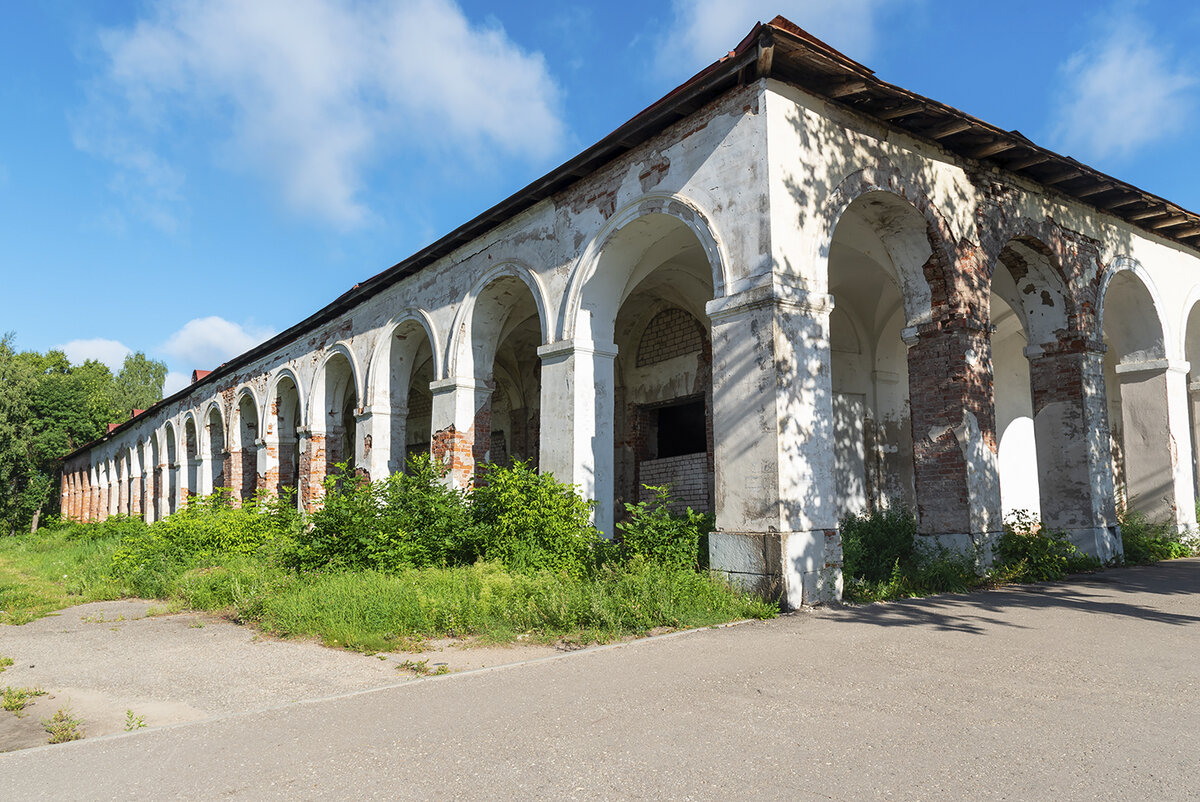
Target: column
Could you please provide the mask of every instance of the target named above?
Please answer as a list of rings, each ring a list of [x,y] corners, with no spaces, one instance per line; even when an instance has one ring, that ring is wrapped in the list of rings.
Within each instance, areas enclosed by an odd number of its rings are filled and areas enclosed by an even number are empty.
[[[1196,528],[1195,505],[1192,474],[1191,435],[1188,420],[1187,381],[1188,363],[1174,360],[1158,359],[1138,362],[1127,362],[1116,365],[1122,412],[1124,457],[1128,490],[1128,509],[1146,514],[1152,520],[1173,522],[1180,532]]]
[[[323,496],[323,481],[326,474],[325,457],[325,434],[318,432],[314,432],[305,426],[296,430],[299,446],[299,461],[297,483],[297,497],[303,510],[312,510]]]
[[[487,460],[490,448],[491,421],[490,402],[493,383],[471,379],[449,378],[430,383],[432,398],[432,438],[431,448],[433,459],[444,467],[446,479],[458,487],[467,487],[473,481],[477,467]]]
[[[599,531],[611,538],[614,533],[615,499],[614,472],[614,361],[618,349],[611,343],[571,340],[540,346],[537,352],[541,360],[541,431],[554,434],[541,439],[538,463],[540,472],[551,474],[560,481],[576,485],[585,498],[595,500],[594,523]]]
[[[117,504],[116,513],[120,515],[128,515],[130,507],[128,480],[128,467],[121,460],[117,460],[114,464],[114,469],[117,488]]]
[[[992,542],[1003,532],[997,454],[990,335],[986,324],[960,316],[949,316],[903,331],[908,355],[918,533],[949,549],[975,557],[982,564],[990,563]]]
[[[369,409],[356,415],[356,435],[354,460],[358,474],[372,480],[384,479],[392,473],[403,470],[404,465],[390,466],[391,442],[404,443],[404,414],[397,415],[393,410],[381,409]],[[395,430],[397,416],[400,428],[398,440],[394,440],[397,434]]]
[[[716,530],[710,537],[710,565],[763,595],[779,597],[787,608],[841,598],[841,547],[838,535],[834,476],[829,331],[832,296],[809,292],[774,277],[769,283],[709,303],[706,310],[712,323]]]
[[[1042,521],[1052,530],[1065,531],[1077,548],[1106,562],[1123,553],[1116,518],[1111,454],[1104,387],[1103,343],[1077,341],[1028,347],[1025,351],[1029,361]]]

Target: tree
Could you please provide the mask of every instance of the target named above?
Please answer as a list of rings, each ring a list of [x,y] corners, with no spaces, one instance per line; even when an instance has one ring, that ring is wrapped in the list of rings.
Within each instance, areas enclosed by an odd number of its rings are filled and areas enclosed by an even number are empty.
[[[165,363],[147,358],[141,351],[126,356],[123,366],[116,376],[114,381],[115,397],[115,404],[127,417],[133,409],[144,409],[161,399],[167,371]]]
[[[13,347],[14,334],[7,334],[0,338],[0,532],[25,529],[42,514],[57,512],[61,459],[79,447],[106,434],[107,424],[127,420],[133,408],[146,408],[160,400],[167,366],[140,353],[129,355],[116,378],[105,364],[90,360],[74,367],[62,351],[16,353]]]

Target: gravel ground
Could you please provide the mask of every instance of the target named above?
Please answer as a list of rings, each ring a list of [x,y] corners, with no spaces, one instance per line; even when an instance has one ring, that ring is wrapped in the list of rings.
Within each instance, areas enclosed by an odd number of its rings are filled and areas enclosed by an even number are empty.
[[[180,723],[401,683],[419,676],[401,663],[424,664],[423,671],[457,671],[513,662],[559,653],[556,647],[530,644],[511,647],[470,646],[446,640],[431,641],[424,652],[367,655],[326,647],[311,641],[281,640],[212,615],[190,613],[162,614],[163,604],[138,600],[82,604],[20,626],[0,625],[0,656],[12,658],[15,663],[0,674],[0,687],[41,688],[48,693],[31,701],[19,717],[0,710],[0,752],[44,744],[47,738],[40,721],[64,706],[82,723],[87,738],[125,731],[129,710],[149,727]]]

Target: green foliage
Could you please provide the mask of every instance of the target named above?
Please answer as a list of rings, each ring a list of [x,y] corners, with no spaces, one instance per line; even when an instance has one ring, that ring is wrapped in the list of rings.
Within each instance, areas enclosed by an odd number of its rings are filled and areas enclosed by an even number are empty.
[[[231,504],[226,491],[202,498],[192,498],[184,509],[166,518],[123,537],[111,560],[112,574],[126,580],[135,594],[151,597],[163,596],[174,580],[191,567],[219,562],[222,558],[255,555],[267,556],[288,548],[301,520],[289,498],[258,500],[236,507]]]
[[[82,721],[73,717],[68,708],[59,708],[52,717],[42,720],[42,724],[49,737],[47,742],[52,745],[81,739],[85,736],[82,727]]]
[[[7,686],[0,693],[0,708],[6,711],[15,713],[19,716],[32,698],[47,694],[40,688],[23,688]]]
[[[0,336],[0,534],[27,530],[35,516],[56,514],[58,505],[59,460],[70,452],[104,434],[109,423],[127,420],[132,408],[145,408],[160,399],[166,366],[139,353],[128,356],[116,378],[104,364],[90,360],[74,367],[61,351],[17,353],[13,347],[14,334]]]
[[[428,454],[409,460],[407,472],[372,483],[357,477],[332,477],[326,481],[324,504],[309,517],[309,525],[298,532],[293,550],[283,557],[287,564],[299,570],[338,568],[393,570],[406,566],[422,567],[461,564],[473,561],[475,554],[470,534],[472,524],[463,494],[445,484]]]
[[[669,511],[671,500],[668,487],[645,486],[656,495],[652,501],[624,505],[630,518],[615,525],[621,535],[619,550],[620,557],[626,560],[639,559],[669,567],[693,569],[707,564],[707,543],[701,554],[701,544],[715,524],[712,515],[698,513],[688,508],[681,515]]]
[[[1028,511],[1015,511],[1004,524],[1004,531],[994,548],[996,576],[1006,582],[1025,582],[1056,581],[1069,574],[1099,569],[1099,561],[1079,551],[1068,539],[1065,533],[1046,529]]]
[[[857,515],[846,515],[839,524],[844,557],[843,570],[846,577],[873,583],[885,582],[891,579],[898,563],[910,565],[915,562],[916,521],[913,512],[901,507],[888,507]]]
[[[547,570],[579,575],[593,564],[594,548],[599,536],[590,521],[591,503],[583,499],[572,485],[563,484],[548,474],[539,474],[526,463],[518,461],[509,466],[486,465],[481,483],[470,495],[471,516],[474,524],[473,538],[475,550],[482,559],[501,563],[513,570],[529,572]]]
[[[1152,524],[1143,514],[1135,512],[1126,512],[1119,516],[1125,562],[1129,564],[1148,564],[1163,560],[1175,559],[1192,556],[1194,548],[1183,542],[1179,533],[1169,524]]]

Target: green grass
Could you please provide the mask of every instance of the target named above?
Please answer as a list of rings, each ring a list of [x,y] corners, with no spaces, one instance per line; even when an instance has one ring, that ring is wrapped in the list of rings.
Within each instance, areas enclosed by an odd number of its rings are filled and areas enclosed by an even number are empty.
[[[284,567],[272,551],[160,555],[125,570],[114,570],[114,555],[128,554],[129,545],[117,531],[104,532],[98,524],[92,531],[78,525],[0,540],[0,590],[6,623],[20,623],[82,602],[131,597],[161,599],[174,609],[217,611],[284,637],[314,637],[327,644],[370,652],[393,650],[427,637],[472,636],[503,643],[524,636],[543,641],[565,638],[587,642],[601,642],[662,627],[682,628],[706,626],[738,619],[773,617],[777,606],[736,591],[709,574],[636,560],[625,566],[600,568],[584,575],[549,570],[521,573],[490,562],[449,568],[299,572]]]

